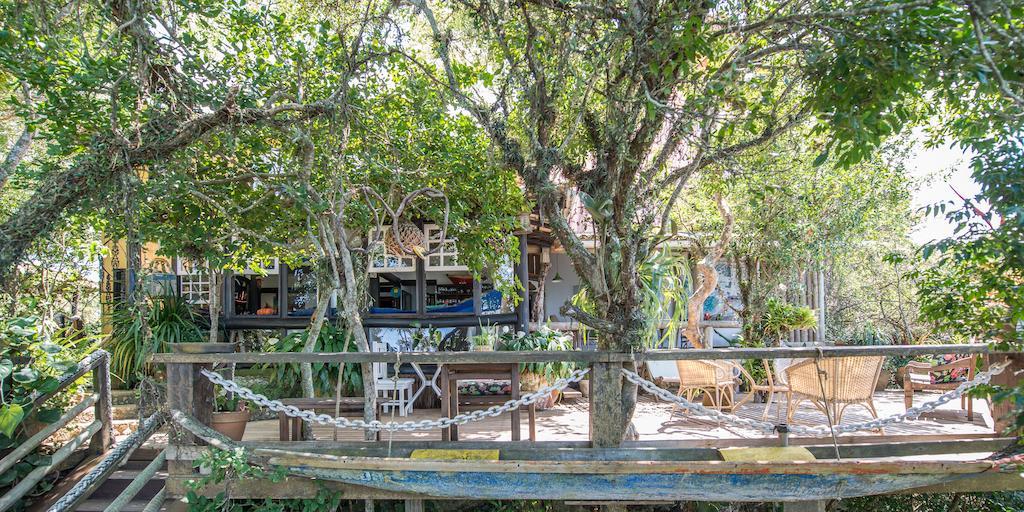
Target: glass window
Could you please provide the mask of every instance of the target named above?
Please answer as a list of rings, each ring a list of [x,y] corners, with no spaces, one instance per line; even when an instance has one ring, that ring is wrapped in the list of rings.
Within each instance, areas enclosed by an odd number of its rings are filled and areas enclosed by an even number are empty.
[[[317,279],[310,267],[300,267],[295,269],[290,268],[287,277],[287,295],[288,311],[289,316],[311,316],[317,304]]]

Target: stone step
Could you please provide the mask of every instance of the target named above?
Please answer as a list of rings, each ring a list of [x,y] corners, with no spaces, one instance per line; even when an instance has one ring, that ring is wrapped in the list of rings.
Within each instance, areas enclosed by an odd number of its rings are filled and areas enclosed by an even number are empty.
[[[113,420],[122,420],[137,419],[138,415],[138,405],[134,403],[130,404],[124,404],[114,405],[112,409]]]
[[[568,388],[562,391],[562,401],[572,401],[577,400],[583,397],[583,395],[579,390]]]
[[[121,405],[138,404],[138,391],[134,389],[126,390],[115,390],[117,389],[111,391],[112,405]]]

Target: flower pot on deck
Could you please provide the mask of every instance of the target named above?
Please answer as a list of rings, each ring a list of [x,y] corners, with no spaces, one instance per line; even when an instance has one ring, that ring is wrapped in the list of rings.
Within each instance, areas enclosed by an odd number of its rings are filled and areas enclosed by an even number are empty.
[[[520,374],[521,390],[526,393],[531,393],[549,385],[551,385],[543,375],[528,372]],[[540,410],[548,409],[554,406],[560,394],[560,390],[552,390],[550,396],[541,398],[535,403],[535,407]]]
[[[212,418],[212,428],[235,441],[241,441],[245,431],[246,425],[250,418],[250,411],[244,409],[243,411],[227,412],[214,412]]]
[[[883,369],[880,373],[877,381],[876,382],[875,391],[878,392],[885,391],[888,387],[892,379],[893,375],[891,371]]]

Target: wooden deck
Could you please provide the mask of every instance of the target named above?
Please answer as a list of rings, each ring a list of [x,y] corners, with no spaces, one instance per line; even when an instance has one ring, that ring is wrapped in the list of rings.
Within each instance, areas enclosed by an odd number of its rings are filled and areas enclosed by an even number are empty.
[[[688,416],[679,412],[669,420],[671,404],[655,401],[651,396],[641,395],[634,417],[634,423],[642,440],[694,440],[743,439],[769,437],[757,431],[733,427],[704,418]],[[885,436],[949,435],[954,438],[963,435],[991,434],[993,429],[986,402],[976,400],[974,422],[967,422],[965,413],[959,409],[959,401],[949,403],[933,413],[915,421],[895,425],[885,430]],[[537,412],[537,441],[586,441],[588,437],[588,403],[586,397]],[[490,418],[460,426],[460,440],[511,440],[508,415],[495,418]],[[245,435],[245,441],[278,441],[278,424],[276,420],[250,422]],[[904,411],[902,391],[887,391],[876,394],[875,401],[880,417],[896,414]],[[827,421],[822,413],[805,403],[798,410],[794,417],[796,423],[807,425],[824,425]],[[417,431],[411,432],[382,433],[382,440],[440,440],[440,431]],[[440,409],[417,409],[408,417],[395,416],[393,421],[415,421],[440,417]],[[857,406],[851,406],[843,417],[844,423],[862,422],[871,419],[867,411]],[[764,405],[757,403],[747,403],[736,414],[760,420]],[[318,440],[334,440],[335,428],[316,425],[313,433]],[[337,429],[337,440],[354,441],[363,439],[360,431]],[[919,405],[938,396],[930,393],[917,393],[915,403]],[[768,420],[775,421],[776,406],[772,406]],[[523,414],[523,433],[527,432],[526,415]],[[861,432],[856,435],[883,435],[879,433]],[[382,421],[392,421],[390,415]]]

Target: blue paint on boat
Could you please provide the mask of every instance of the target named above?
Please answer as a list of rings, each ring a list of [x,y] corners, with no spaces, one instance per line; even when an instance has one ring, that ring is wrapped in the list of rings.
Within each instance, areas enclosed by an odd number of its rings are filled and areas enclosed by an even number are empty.
[[[635,500],[764,501],[795,501],[843,498],[882,494],[949,482],[970,475],[954,474],[787,474],[772,473],[756,474],[703,473],[587,474],[559,473],[454,472],[344,469],[292,466],[287,469],[294,475],[371,487],[389,491],[415,493],[438,498],[503,499],[600,500]]]

